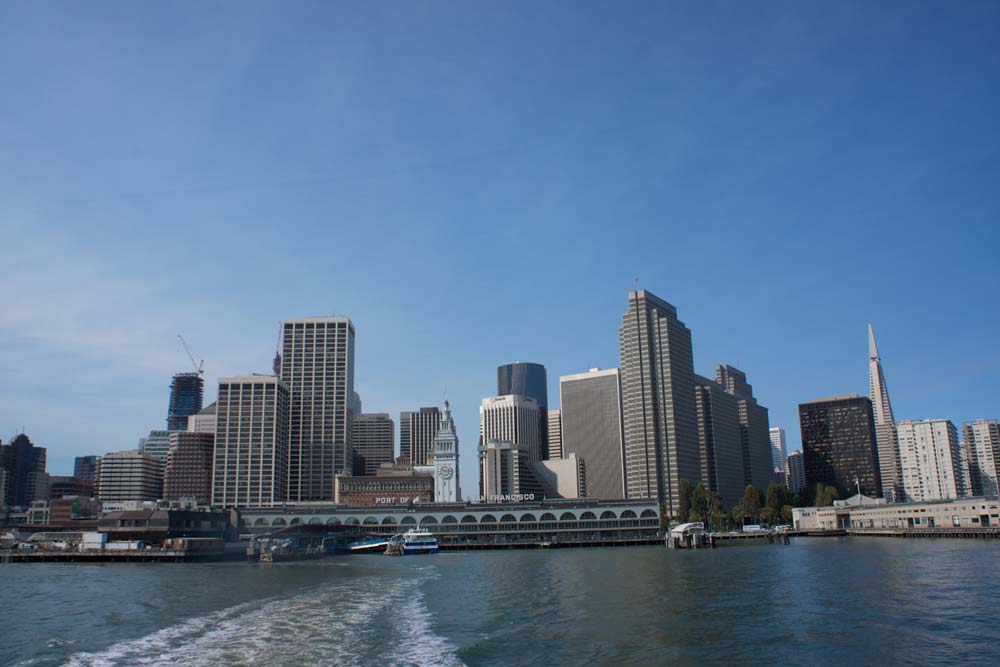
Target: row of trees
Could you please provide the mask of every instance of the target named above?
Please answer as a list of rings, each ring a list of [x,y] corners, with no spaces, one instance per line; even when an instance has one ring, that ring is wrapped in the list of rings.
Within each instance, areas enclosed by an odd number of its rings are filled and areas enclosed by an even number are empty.
[[[772,525],[792,522],[792,508],[807,506],[827,506],[841,497],[841,491],[835,487],[820,483],[808,486],[798,495],[791,494],[785,484],[770,483],[765,493],[751,485],[747,485],[742,499],[727,512],[723,510],[721,496],[716,492],[708,490],[702,482],[695,486],[686,480],[680,480],[680,506],[676,518],[680,522],[704,522],[710,530],[716,529],[737,528],[747,524],[767,523]]]

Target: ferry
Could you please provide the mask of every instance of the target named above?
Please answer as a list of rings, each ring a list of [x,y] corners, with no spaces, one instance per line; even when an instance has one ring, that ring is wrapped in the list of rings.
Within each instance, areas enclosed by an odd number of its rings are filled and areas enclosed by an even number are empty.
[[[437,540],[430,532],[423,530],[411,529],[402,535],[402,555],[435,554],[438,550],[438,545]]]

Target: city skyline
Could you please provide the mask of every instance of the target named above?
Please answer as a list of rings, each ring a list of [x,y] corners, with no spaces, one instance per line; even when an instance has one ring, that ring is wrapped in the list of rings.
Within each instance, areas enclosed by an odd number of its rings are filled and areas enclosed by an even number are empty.
[[[999,416],[1000,376],[992,339],[1000,314],[985,308],[1000,282],[991,252],[1000,238],[993,168],[998,143],[991,119],[999,114],[995,36],[976,12],[955,12],[945,26],[916,7],[817,12],[802,9],[791,22],[782,8],[647,8],[625,19],[608,7],[579,12],[549,8],[527,27],[513,8],[478,8],[458,15],[439,8],[362,9],[334,20],[335,8],[291,9],[277,18],[257,7],[225,18],[202,9],[92,7],[83,33],[51,6],[19,4],[0,27],[13,97],[2,113],[16,138],[0,156],[0,240],[8,253],[0,295],[5,362],[0,368],[0,435],[6,442],[22,429],[48,450],[52,472],[70,472],[75,455],[132,448],[139,437],[164,425],[165,387],[174,373],[192,369],[177,334],[205,361],[206,404],[215,398],[218,377],[270,369],[279,319],[320,314],[349,314],[358,328],[356,388],[369,412],[398,413],[450,399],[463,449],[463,478],[472,480],[479,400],[494,394],[495,367],[521,358],[545,364],[550,378],[620,365],[615,337],[623,293],[638,284],[676,305],[696,336],[694,356],[747,369],[772,425],[787,429],[790,451],[799,448],[796,404],[816,396],[867,392],[864,326],[875,325],[897,419],[945,417],[956,423]],[[930,240],[959,263],[914,263]],[[162,29],[136,39],[149,11]],[[711,257],[726,258],[725,270],[704,271]],[[926,319],[928,302],[940,303],[944,317]],[[230,269],[252,257],[253,274]],[[25,63],[73,63],[75,67],[27,67]],[[751,35],[766,35],[772,49],[760,49]],[[235,85],[250,73],[259,86]],[[176,60],[178,42],[190,59]]]

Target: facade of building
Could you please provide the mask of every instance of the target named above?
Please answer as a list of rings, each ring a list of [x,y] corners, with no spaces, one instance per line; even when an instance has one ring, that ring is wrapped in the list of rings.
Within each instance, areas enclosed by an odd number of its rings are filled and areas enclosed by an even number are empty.
[[[785,474],[785,462],[787,458],[787,454],[786,437],[784,429],[777,427],[771,427],[769,431],[771,444],[772,464],[774,475],[774,481],[779,482],[783,482],[787,481]],[[778,479],[780,473],[780,479]]]
[[[359,415],[354,421],[352,427],[352,445],[357,465],[353,472],[357,475],[374,475],[382,463],[390,463],[394,461],[395,430],[393,421],[387,413],[369,413]]]
[[[98,463],[100,457],[95,455],[89,455],[87,456],[79,456],[75,457],[74,470],[73,476],[79,479],[93,481],[95,480]]]
[[[289,432],[289,392],[285,383],[273,376],[252,375],[220,378],[213,465],[212,504],[221,507],[265,506],[286,501],[289,470],[288,446]]]
[[[848,530],[856,534],[893,530],[944,531],[951,529],[965,529],[996,528],[1000,523],[1000,500],[995,496],[980,496],[940,501],[887,503],[882,500],[856,496],[827,507],[794,508],[793,513],[793,522],[795,530],[818,531]]]
[[[804,458],[801,451],[794,451],[786,457],[785,471],[788,489],[793,494],[799,494],[807,484],[805,475]]]
[[[484,398],[480,407],[480,443],[486,443],[492,440],[511,443],[520,446],[532,462],[542,460],[541,432],[538,425],[541,415],[536,399],[517,394]]]
[[[547,429],[547,445],[546,450],[547,458],[552,459],[559,459],[563,457],[562,436],[561,410],[555,409],[549,409],[547,415],[548,424]]]
[[[774,469],[772,462],[769,417],[767,408],[759,404],[753,394],[752,386],[747,383],[745,373],[729,365],[716,365],[716,382],[737,399],[743,455],[744,485],[752,484],[756,489],[765,490],[773,478]]]
[[[204,381],[200,373],[196,372],[176,373],[172,380],[168,407],[167,430],[186,430],[188,426],[188,417],[196,414],[203,408],[204,386]]]
[[[287,319],[282,321],[281,380],[289,392],[287,498],[293,501],[328,501],[334,498],[335,474],[352,469],[351,435],[354,395],[355,328],[349,318],[336,316]]]
[[[539,414],[539,441],[541,445],[538,460],[549,458],[554,458],[548,451],[548,426],[547,373],[545,367],[541,364],[526,362],[516,362],[507,364],[498,367],[497,396],[513,395],[522,396],[534,399],[538,406]]]
[[[590,497],[606,500],[625,499],[625,467],[622,426],[621,381],[618,369],[595,370],[560,377],[560,414],[562,425],[562,457],[576,456],[584,465],[586,477],[583,486]]]
[[[201,504],[206,505],[212,501],[212,478],[215,438],[214,433],[206,433],[194,431],[175,431],[170,433],[170,445],[164,471],[164,487],[162,499],[167,500],[195,500]]]
[[[406,506],[418,503],[434,503],[434,477],[429,475],[415,474],[407,475],[378,475],[366,476],[338,475],[336,481],[335,504],[363,507],[392,506],[400,505]]]
[[[459,452],[459,441],[450,409],[450,403],[446,400],[440,428],[435,438],[433,459],[434,471],[434,496],[435,502],[457,502],[462,500],[460,483]]]
[[[4,471],[4,495],[0,500],[0,505],[26,507],[34,500],[48,500],[48,491],[46,482],[46,449],[34,445],[26,434],[20,433],[9,444],[0,444],[0,471]]]
[[[891,502],[903,499],[903,491],[902,472],[896,427],[880,357],[877,348],[872,326],[868,324],[869,347],[870,397],[872,405],[881,482],[884,497]]]
[[[400,433],[401,447],[400,456],[408,459],[413,465],[424,466],[433,464],[434,440],[440,428],[442,415],[438,407],[423,407],[416,411],[404,411],[400,413]]]
[[[626,496],[631,499],[655,498],[663,503],[667,516],[676,516],[680,507],[679,481],[701,479],[701,467],[694,385],[693,355],[690,330],[678,319],[676,308],[644,289],[628,293],[629,305],[619,328],[626,484]]]
[[[896,423],[902,472],[903,491],[907,502],[933,501],[959,498],[972,494],[967,485],[968,473],[959,442],[956,427],[949,420],[933,419],[929,420],[903,420]]]
[[[73,476],[50,476],[48,480],[48,500],[79,496],[92,497],[94,494],[94,484],[93,480],[83,480]]]
[[[739,400],[719,383],[696,375],[695,394],[702,470],[699,479],[691,480],[694,485],[700,480],[707,488],[720,494],[723,508],[731,508],[742,499],[746,486],[744,464],[743,430],[741,425]]]
[[[188,417],[188,421],[187,430],[189,431],[214,434],[216,429],[217,413],[217,402],[213,403],[205,407],[196,414]]]
[[[532,469],[539,484],[543,489],[547,498],[557,498],[572,499],[592,497],[588,492],[587,485],[586,462],[574,453],[570,453],[565,458],[543,460],[532,464]]]
[[[163,463],[158,459],[135,450],[109,452],[101,457],[99,473],[98,499],[105,502],[155,501],[162,497]]]
[[[808,484],[821,483],[834,486],[842,490],[860,489],[860,493],[879,498],[882,494],[871,403],[868,398],[853,394],[813,400],[799,405],[803,458],[806,479]]]
[[[970,466],[970,478],[973,495],[979,496],[984,495],[991,496],[1000,494],[1000,427],[997,420],[982,419],[963,423],[963,440],[969,452]]]
[[[144,454],[155,458],[165,464],[170,445],[170,431],[162,430],[151,430],[148,436],[139,439],[138,450]]]
[[[527,445],[494,439],[484,441],[478,448],[480,475],[480,501],[485,502],[504,502],[515,498],[528,500],[539,499],[543,496],[543,490],[536,477],[531,465],[534,463]],[[520,400],[534,401],[518,396]]]

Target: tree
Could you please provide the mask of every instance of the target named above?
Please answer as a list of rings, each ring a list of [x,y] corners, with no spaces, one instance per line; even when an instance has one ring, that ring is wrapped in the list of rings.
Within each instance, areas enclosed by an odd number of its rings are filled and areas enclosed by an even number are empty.
[[[832,505],[834,500],[840,499],[840,492],[834,485],[825,485],[821,483],[817,483],[816,487],[815,506],[819,507]]]
[[[678,486],[679,502],[679,508],[677,518],[679,522],[684,523],[690,521],[691,502],[692,490],[692,485],[689,480],[681,479]]]
[[[690,495],[690,521],[705,521],[709,516],[709,505],[707,497],[707,491],[703,483],[699,483],[692,491]]]
[[[783,507],[790,504],[791,500],[786,484],[781,484],[771,483],[768,487],[766,496],[766,500],[763,514],[767,517],[768,521],[773,523],[781,518]]]
[[[761,498],[761,494],[753,485],[748,484],[745,489],[745,493],[741,502],[744,517],[749,517],[754,520],[759,516],[762,504]]]
[[[793,520],[793,507],[790,505],[784,505],[781,509],[781,516],[785,524],[791,524]]]

